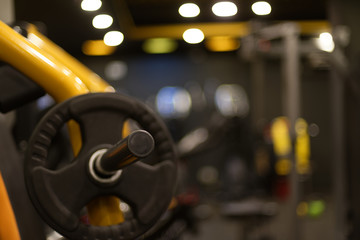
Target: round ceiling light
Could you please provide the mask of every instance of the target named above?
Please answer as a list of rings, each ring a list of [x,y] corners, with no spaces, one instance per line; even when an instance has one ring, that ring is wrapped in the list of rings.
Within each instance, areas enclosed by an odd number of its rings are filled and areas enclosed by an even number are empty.
[[[224,2],[219,2],[214,4],[212,8],[212,12],[217,16],[222,17],[228,17],[236,15],[237,11],[238,11],[237,7],[233,2],[227,1],[222,1]]]
[[[109,31],[111,32],[107,32],[104,36],[104,43],[109,46],[116,46],[120,45],[123,41],[124,40],[124,36],[121,32],[117,31]]]
[[[113,22],[113,18],[109,15],[105,14],[101,14],[94,17],[92,23],[95,28],[100,29],[105,29],[111,26]]]
[[[270,4],[268,2],[264,1],[258,1],[253,4],[252,7],[251,6],[253,12],[257,15],[266,15],[270,14],[272,9]]]
[[[183,38],[185,41],[186,42],[192,44],[196,44],[202,42],[204,39],[204,34],[200,29],[192,28],[187,30],[183,33]]]
[[[102,4],[101,0],[83,0],[81,3],[81,8],[85,11],[94,11],[98,10],[101,6]]]
[[[186,3],[182,5],[181,5],[178,11],[181,16],[187,18],[195,17],[199,15],[200,13],[200,9],[196,4],[192,3]]]

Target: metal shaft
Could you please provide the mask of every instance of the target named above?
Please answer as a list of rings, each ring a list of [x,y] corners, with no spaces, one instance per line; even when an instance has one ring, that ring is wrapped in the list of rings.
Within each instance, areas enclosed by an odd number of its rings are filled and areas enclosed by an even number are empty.
[[[99,158],[95,165],[96,171],[102,174],[110,175],[119,170],[137,161],[150,155],[150,154],[154,149],[154,140],[150,133],[144,130],[138,130],[133,132],[128,136],[117,143],[111,148],[106,151],[101,158]]]

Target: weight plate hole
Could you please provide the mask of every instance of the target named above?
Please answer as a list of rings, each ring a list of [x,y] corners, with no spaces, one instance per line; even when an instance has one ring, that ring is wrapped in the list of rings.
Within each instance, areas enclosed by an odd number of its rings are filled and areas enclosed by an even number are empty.
[[[132,209],[129,204],[115,196],[101,196],[90,201],[81,211],[80,220],[83,224],[88,225],[100,226],[107,225],[106,219],[114,217],[117,219],[112,219],[112,222],[117,222],[117,224],[134,219],[134,215]],[[106,218],[105,220],[102,220],[101,215],[106,213]],[[104,206],[113,206],[110,208],[104,208]],[[114,204],[108,204],[109,202]]]

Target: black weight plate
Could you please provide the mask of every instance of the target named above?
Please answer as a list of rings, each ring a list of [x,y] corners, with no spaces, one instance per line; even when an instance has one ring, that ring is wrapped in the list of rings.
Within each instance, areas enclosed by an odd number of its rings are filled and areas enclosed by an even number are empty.
[[[92,93],[75,97],[57,105],[44,116],[37,126],[30,140],[25,165],[25,176],[28,192],[36,208],[47,223],[60,233],[71,239],[125,239],[133,239],[142,234],[152,226],[166,210],[171,200],[176,179],[176,157],[174,145],[164,123],[144,104],[132,98],[114,93]],[[92,154],[98,149],[111,146],[121,139],[123,125],[126,119],[133,119],[145,130],[153,136],[155,143],[156,163],[152,165],[141,162],[137,162],[123,169],[121,176],[118,180],[110,184],[104,184],[94,181],[89,172],[88,162]],[[79,219],[81,211],[85,205],[98,196],[116,196],[125,201],[130,205],[134,213],[134,218],[123,223],[106,227],[101,227],[83,224]],[[82,147],[77,157],[60,167],[48,158],[48,153],[52,140],[68,120],[75,120],[80,126],[82,138]]]

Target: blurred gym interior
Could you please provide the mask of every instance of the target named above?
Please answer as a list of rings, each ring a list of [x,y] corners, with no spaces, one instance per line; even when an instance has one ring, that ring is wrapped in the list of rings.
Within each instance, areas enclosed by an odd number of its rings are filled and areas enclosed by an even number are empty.
[[[140,100],[157,113],[169,129],[179,155],[176,198],[181,207],[160,233],[148,239],[217,240],[355,240],[360,238],[360,144],[356,136],[360,136],[360,0],[348,0],[229,0],[217,11],[215,7],[221,0],[67,0],[0,0],[0,20],[11,26],[30,22],[43,34],[109,83],[117,92]],[[29,222],[42,222],[32,208],[25,189],[17,187],[15,182],[23,180],[14,169],[21,168],[23,156],[27,148],[29,139],[41,115],[54,104],[54,100],[47,94],[17,109],[0,115],[1,136],[0,153],[0,169],[12,203],[21,206],[15,213],[22,239],[61,239],[60,235],[48,228],[39,238],[37,234],[43,230],[42,223],[29,226]],[[69,150],[66,137],[58,140],[62,150],[56,153],[58,157],[66,157]],[[20,161],[10,164],[4,163],[16,155]],[[194,7],[194,12],[179,11],[183,9]]]

